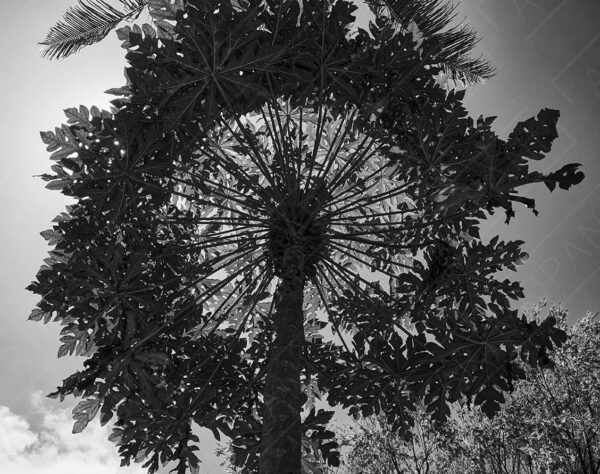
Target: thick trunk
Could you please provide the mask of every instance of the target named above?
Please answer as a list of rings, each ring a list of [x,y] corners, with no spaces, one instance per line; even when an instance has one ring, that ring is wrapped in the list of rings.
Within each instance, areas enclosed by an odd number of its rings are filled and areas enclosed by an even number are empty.
[[[300,415],[302,406],[300,381],[301,361],[301,349],[304,338],[302,309],[304,281],[303,266],[304,255],[301,247],[295,245],[285,250],[283,260],[283,270],[275,296],[275,312],[273,318],[275,336],[269,357],[263,396],[264,400],[263,427],[259,468],[260,474],[299,474],[301,470],[301,442],[302,436]]]

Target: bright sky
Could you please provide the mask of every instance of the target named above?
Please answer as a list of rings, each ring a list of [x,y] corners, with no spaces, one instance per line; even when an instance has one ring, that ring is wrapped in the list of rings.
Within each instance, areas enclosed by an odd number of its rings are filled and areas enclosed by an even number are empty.
[[[77,403],[71,398],[62,404],[42,397],[80,366],[80,359],[56,359],[59,326],[27,322],[27,317],[38,299],[23,289],[33,280],[48,250],[39,232],[50,227],[51,220],[70,202],[60,193],[45,190],[43,181],[32,176],[48,172],[51,164],[38,132],[52,129],[64,121],[63,109],[81,104],[108,108],[109,97],[103,91],[123,84],[123,53],[114,33],[102,43],[58,63],[40,59],[38,44],[53,23],[74,0],[2,0],[4,14],[0,19],[0,89],[4,118],[0,133],[4,155],[0,160],[0,294],[3,328],[0,334],[0,472],[4,474],[49,473],[76,474],[83,470],[92,474],[135,472],[120,469],[114,446],[106,440],[107,434],[94,422],[81,435],[71,435],[70,409]],[[530,259],[520,269],[519,279],[526,288],[526,302],[534,302],[544,296],[569,308],[572,318],[600,309],[600,193],[599,189],[600,109],[600,2],[596,0],[463,0],[458,12],[482,35],[479,51],[497,67],[497,76],[467,92],[467,106],[473,115],[497,115],[496,130],[504,138],[517,122],[533,116],[544,106],[561,110],[559,138],[541,170],[551,170],[569,162],[581,162],[587,179],[569,192],[558,190],[551,194],[542,184],[531,190],[538,201],[539,217],[521,208],[509,229],[503,224],[504,216],[499,214],[488,226],[486,235],[525,240]],[[203,436],[201,473],[217,474],[223,472],[213,456],[215,443]]]

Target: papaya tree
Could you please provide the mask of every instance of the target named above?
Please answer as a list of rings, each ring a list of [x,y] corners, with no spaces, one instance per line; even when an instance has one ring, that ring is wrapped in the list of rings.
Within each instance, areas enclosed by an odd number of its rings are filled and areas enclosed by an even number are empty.
[[[557,136],[558,111],[543,109],[537,116],[518,124],[505,141],[492,132],[493,117],[471,120],[462,104],[464,93],[443,86],[446,74],[466,82],[492,73],[486,62],[468,57],[476,38],[464,27],[451,27],[452,8],[437,0],[369,2],[374,17],[367,30],[355,27],[354,5],[344,0],[167,0],[120,2],[131,7],[149,8],[155,23],[117,31],[127,51],[126,85],[109,91],[117,96],[110,111],[84,107],[66,109],[67,123],[41,136],[54,162],[47,186],[75,199],[43,235],[54,248],[29,289],[41,296],[31,320],[56,321],[62,324],[59,355],[76,354],[87,359],[51,396],[84,398],[73,411],[78,433],[99,413],[101,424],[114,420],[112,440],[116,441],[123,464],[143,459],[150,473],[162,464],[176,462],[175,472],[198,468],[196,425],[232,439],[238,462],[250,473],[301,473],[302,437],[306,437],[331,466],[339,462],[333,433],[325,428],[333,411],[315,410],[314,398],[325,392],[330,405],[340,405],[354,415],[384,412],[394,429],[406,433],[416,401],[423,398],[427,412],[439,423],[447,418],[453,401],[469,399],[491,416],[499,410],[504,391],[521,375],[513,366],[517,353],[533,366],[548,364],[547,352],[566,337],[552,319],[529,322],[510,307],[524,292],[518,283],[494,276],[525,259],[521,241],[503,242],[497,236],[484,243],[478,230],[489,214],[503,208],[509,223],[519,202],[535,211],[534,200],[518,193],[524,185],[543,183],[551,190],[576,184],[584,177],[575,163],[546,174],[530,170],[530,161],[542,160]],[[105,30],[87,36],[82,33],[101,20],[81,6],[69,17],[75,26],[70,40],[81,46],[98,40],[119,22],[105,23]],[[57,58],[74,51],[58,45]]]

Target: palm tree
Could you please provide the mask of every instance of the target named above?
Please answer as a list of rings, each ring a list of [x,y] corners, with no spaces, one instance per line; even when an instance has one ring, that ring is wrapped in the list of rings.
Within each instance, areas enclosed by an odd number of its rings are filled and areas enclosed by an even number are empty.
[[[428,52],[442,61],[444,70],[451,78],[471,84],[490,77],[493,73],[493,69],[488,62],[480,58],[473,61],[468,55],[478,41],[474,32],[466,26],[450,27],[455,17],[455,7],[448,3],[437,0],[427,0],[423,1],[405,0],[389,2],[385,0],[370,0],[366,2],[375,15],[391,19],[396,27],[410,29],[422,37],[435,38],[438,46]],[[121,23],[136,20],[143,10],[147,9],[158,31],[171,29],[167,21],[175,21],[178,10],[182,12],[187,0],[117,0],[124,7],[120,10],[103,0],[81,0],[65,12],[63,19],[54,25],[40,44],[44,46],[43,55],[52,58],[61,59],[80,51],[83,47],[97,43]],[[232,2],[242,8],[243,2]]]
[[[66,11],[62,21],[57,22],[50,30],[44,40],[40,43],[44,46],[43,55],[52,58],[63,58],[77,52],[85,46],[97,43],[106,37],[116,26],[125,21],[137,19],[142,11],[148,6],[150,0],[119,0],[124,10],[119,10],[103,0],[88,0],[80,2]]]
[[[83,107],[67,110],[69,125],[41,135],[56,162],[48,186],[78,199],[44,236],[57,246],[29,289],[43,296],[31,319],[63,323],[60,354],[86,355],[85,369],[66,379],[54,396],[79,395],[85,398],[74,410],[78,432],[99,412],[103,424],[117,414],[114,433],[124,463],[143,458],[152,473],[165,461],[179,460],[178,473],[195,466],[193,422],[232,437],[238,462],[262,473],[301,472],[302,434],[317,442],[323,457],[335,465],[338,455],[325,427],[333,413],[314,410],[314,394],[326,391],[329,402],[366,415],[383,410],[403,430],[412,423],[404,414],[420,396],[438,420],[448,416],[447,403],[468,396],[490,413],[498,410],[517,345],[533,364],[565,336],[548,321],[539,326],[518,319],[508,302],[523,295],[519,284],[494,280],[493,273],[525,258],[518,242],[480,242],[478,228],[484,209],[504,208],[510,219],[513,200],[533,207],[533,200],[515,194],[519,186],[534,182],[566,188],[583,177],[572,164],[546,176],[528,169],[527,158],[541,158],[556,136],[557,112],[546,110],[519,126],[505,143],[493,134],[489,118],[473,123],[460,103],[464,93],[442,90],[432,78],[447,67],[482,75],[489,71],[483,62],[465,59],[473,37],[464,30],[442,33],[449,11],[435,2],[389,2],[393,15],[378,14],[369,31],[352,31],[354,6],[344,1],[279,2],[189,1],[166,36],[149,27],[128,30],[128,82],[112,113]],[[73,50],[81,36],[55,50],[55,57]],[[420,27],[428,12],[435,18],[437,27]],[[323,342],[324,327],[333,334],[333,341]]]

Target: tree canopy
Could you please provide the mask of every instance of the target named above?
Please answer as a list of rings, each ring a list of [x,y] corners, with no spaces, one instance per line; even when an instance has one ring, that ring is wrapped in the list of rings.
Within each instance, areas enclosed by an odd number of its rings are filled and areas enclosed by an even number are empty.
[[[493,133],[492,118],[471,119],[462,104],[465,91],[447,90],[439,81],[445,71],[466,79],[490,72],[485,62],[468,58],[476,37],[467,28],[449,28],[452,10],[437,1],[368,2],[376,16],[368,31],[354,27],[354,5],[346,1],[147,1],[156,23],[119,30],[127,52],[126,86],[108,91],[118,96],[111,112],[82,106],[65,110],[69,123],[41,135],[55,163],[46,186],[76,199],[43,235],[54,248],[29,289],[42,296],[30,319],[62,323],[60,355],[74,354],[86,357],[84,368],[65,379],[53,397],[80,396],[74,431],[80,431],[99,413],[102,424],[114,419],[113,436],[125,465],[144,458],[151,473],[168,461],[178,460],[177,473],[198,466],[195,424],[232,437],[239,462],[253,472],[260,456],[261,472],[300,471],[300,434],[316,441],[323,457],[334,466],[340,457],[327,425],[333,412],[312,410],[315,393],[327,393],[328,402],[365,415],[383,411],[394,428],[406,432],[413,423],[410,412],[420,398],[436,423],[448,419],[450,403],[467,398],[493,416],[514,380],[523,376],[514,359],[519,356],[533,366],[548,364],[547,352],[567,337],[553,318],[531,322],[510,307],[524,293],[520,285],[495,275],[524,261],[521,241],[481,240],[478,229],[488,214],[503,209],[509,222],[519,201],[535,211],[535,201],[518,190],[533,182],[566,189],[584,178],[575,163],[546,174],[530,170],[530,162],[543,159],[557,135],[558,111],[547,109],[518,125],[505,141]],[[75,50],[58,45],[50,55],[65,55]],[[336,336],[324,342],[323,329]]]
[[[455,406],[451,418],[441,426],[436,426],[420,406],[414,413],[415,423],[407,439],[395,433],[383,417],[374,415],[358,420],[355,424],[335,429],[344,453],[340,469],[329,469],[321,462],[316,472],[348,473],[361,472],[372,474],[389,472],[467,474],[540,474],[548,472],[560,474],[594,474],[600,472],[600,432],[600,401],[598,380],[600,376],[600,319],[597,314],[588,313],[569,328],[566,323],[567,312],[561,307],[544,301],[525,311],[530,319],[541,320],[546,312],[553,315],[568,335],[568,339],[563,346],[548,352],[555,365],[551,368],[532,368],[523,362],[519,367],[526,372],[526,378],[517,382],[496,416],[491,420],[477,407]]]

